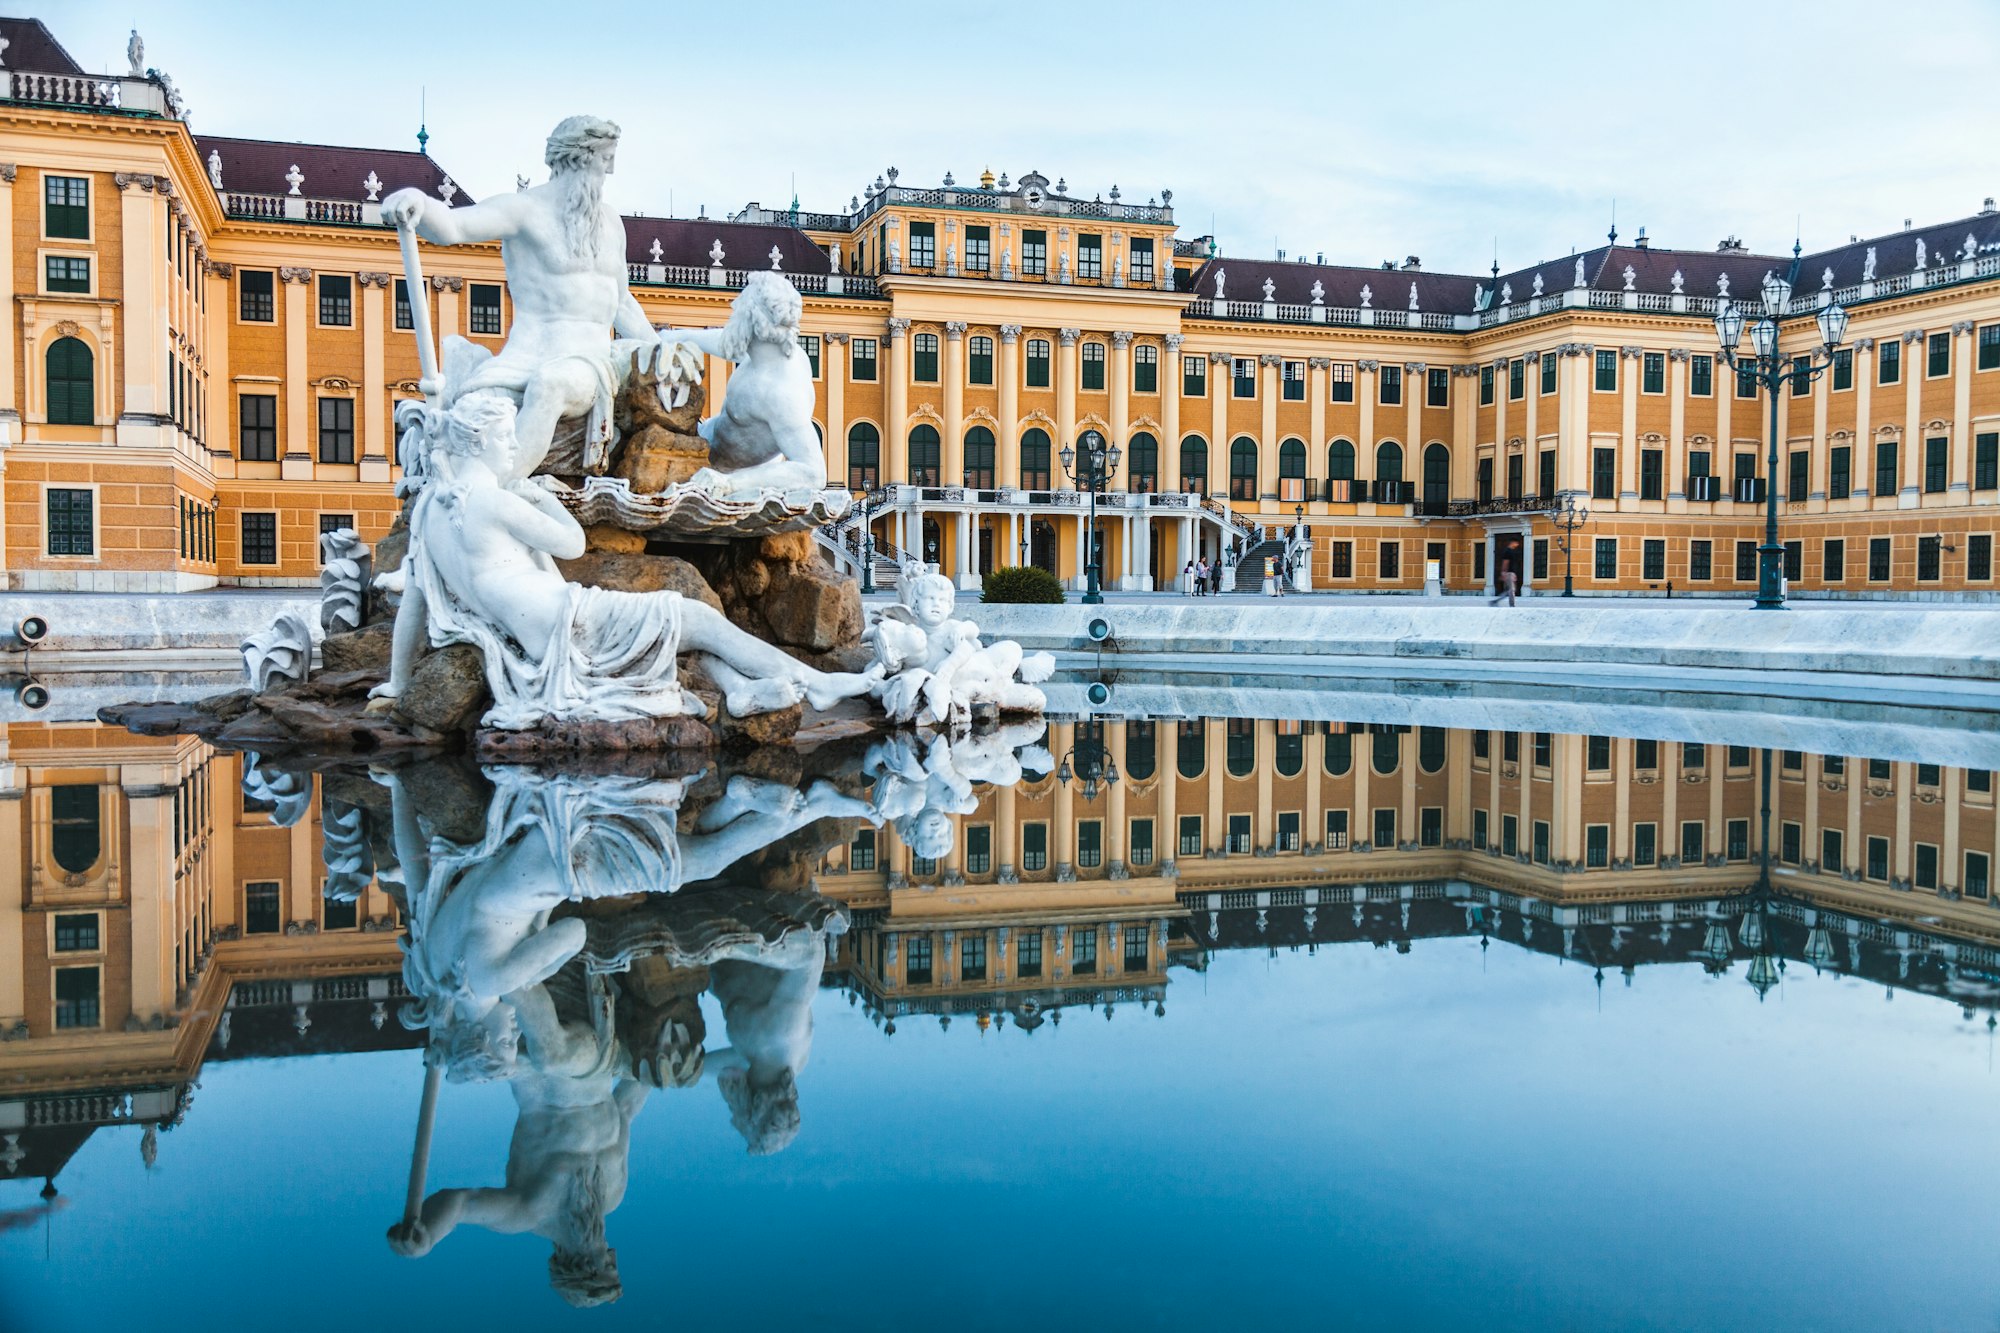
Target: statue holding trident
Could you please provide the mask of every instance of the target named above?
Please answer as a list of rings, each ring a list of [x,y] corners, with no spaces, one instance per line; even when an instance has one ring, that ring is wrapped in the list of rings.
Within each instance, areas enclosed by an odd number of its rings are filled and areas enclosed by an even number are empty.
[[[624,223],[603,201],[605,179],[613,169],[620,128],[607,120],[580,115],[564,119],[549,136],[544,154],[552,178],[542,186],[455,208],[412,187],[396,191],[383,199],[383,221],[438,245],[500,241],[515,316],[505,344],[496,356],[461,338],[445,339],[443,382],[427,356],[425,392],[434,407],[448,410],[462,394],[482,389],[501,389],[521,405],[515,434],[533,470],[548,453],[559,420],[586,414],[585,471],[597,471],[609,445],[613,396],[622,373],[636,352],[651,352],[661,341],[626,284]],[[412,297],[422,280],[413,263],[414,246],[404,246]]]

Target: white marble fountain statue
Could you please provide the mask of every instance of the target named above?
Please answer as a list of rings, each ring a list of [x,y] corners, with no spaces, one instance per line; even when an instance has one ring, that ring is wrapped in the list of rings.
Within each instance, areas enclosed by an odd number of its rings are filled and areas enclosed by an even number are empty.
[[[574,115],[558,125],[547,142],[548,183],[458,208],[411,188],[387,196],[382,216],[398,228],[410,290],[422,290],[417,238],[442,246],[500,241],[515,318],[497,354],[455,335],[434,349],[425,302],[412,303],[425,395],[396,409],[409,541],[400,566],[372,579],[378,595],[397,599],[388,678],[372,690],[370,712],[394,710],[424,652],[462,643],[478,649],[492,700],[482,725],[503,730],[702,715],[704,705],[679,683],[679,654],[695,654],[734,718],[870,695],[897,721],[963,722],[974,708],[1040,712],[1046,656],[1023,661],[1018,645],[983,646],[970,622],[952,621],[918,579],[919,601],[892,609],[870,638],[872,657],[822,671],[732,622],[733,616],[677,591],[622,591],[571,581],[557,565],[586,554],[586,525],[612,525],[657,541],[711,543],[807,532],[846,513],[849,494],[829,487],[813,419],[814,389],[799,342],[800,296],[780,274],[751,274],[722,329],[655,330],[627,286],[623,221],[602,199],[620,133],[609,121]],[[698,426],[708,463],[683,479],[647,489],[605,472],[618,440],[621,395],[639,386],[666,412],[687,404],[710,354],[733,363],[725,394]],[[245,648],[253,672],[280,679],[303,670],[299,644],[274,643],[270,632]]]

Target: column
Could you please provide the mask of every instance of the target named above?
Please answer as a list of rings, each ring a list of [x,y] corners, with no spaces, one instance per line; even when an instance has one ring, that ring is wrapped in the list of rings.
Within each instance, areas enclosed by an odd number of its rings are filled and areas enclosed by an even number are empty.
[[[1900,459],[1902,483],[1897,508],[1915,508],[1921,503],[1922,459],[1925,433],[1922,414],[1922,391],[1926,366],[1926,344],[1924,330],[1912,330],[1904,336],[1903,363],[1903,389],[1905,404],[1905,419],[1902,434]]]
[[[14,254],[13,191],[18,168],[12,163],[0,164],[0,245],[5,247],[0,253]],[[15,379],[15,360],[12,352],[0,358],[0,414],[11,412],[18,415],[22,406]],[[0,310],[14,311],[15,273],[13,263],[0,266]],[[0,996],[0,1021],[19,1016],[15,1010],[6,1008],[5,996]],[[0,433],[0,448],[13,441],[8,435]],[[17,951],[1,957],[19,958]],[[7,428],[0,424],[1,433]]]
[[[1016,811],[1016,788],[1011,785],[998,785],[995,791],[994,818],[994,852],[997,882],[1004,884],[1018,882],[1018,868],[1015,859],[1021,838]]]
[[[360,387],[361,443],[359,462],[359,480],[365,483],[388,483],[390,476],[389,428],[385,363],[385,290],[393,280],[388,273],[364,272],[355,275],[360,289],[360,311],[363,342],[362,383]]]
[[[1815,511],[1823,512],[1828,490],[1830,463],[1830,448],[1828,437],[1831,371],[1814,380],[1812,402],[1812,434],[1808,443],[1809,467],[1809,498],[1815,502]]]
[[[1589,344],[1570,344],[1561,349],[1559,375],[1558,489],[1589,489],[1589,416],[1590,378],[1594,346]]]
[[[1260,718],[1253,723],[1257,757],[1255,778],[1257,805],[1253,820],[1253,850],[1260,851],[1275,847],[1276,813],[1274,807],[1274,768],[1273,759],[1276,735],[1276,721]]]
[[[1176,859],[1179,853],[1178,804],[1178,788],[1180,781],[1177,764],[1177,723],[1163,720],[1156,729],[1161,749],[1158,808],[1155,839],[1157,870],[1162,877],[1177,874]]]
[[[1111,342],[1108,382],[1109,391],[1109,424],[1111,441],[1122,449],[1129,449],[1131,388],[1134,332],[1118,329],[1110,334]]]
[[[173,814],[174,771],[170,764],[126,766],[120,770],[120,798],[125,802],[131,835],[125,869],[131,889],[131,1012],[144,1020],[172,1004],[178,979],[173,975],[173,894],[175,864]],[[107,1010],[104,1016],[107,1029],[117,1017]]]
[[[231,378],[230,329],[235,313],[232,286],[236,266],[209,262],[204,265],[206,327],[204,334],[205,369],[209,386],[207,462],[211,475],[235,476],[235,447],[227,432],[235,394]]]
[[[1229,446],[1227,415],[1231,383],[1229,354],[1211,351],[1208,383],[1211,411],[1210,435],[1208,453],[1208,475],[1204,489],[1204,494],[1227,493]]]
[[[1172,333],[1165,335],[1161,372],[1161,405],[1162,409],[1161,472],[1160,491],[1179,490],[1179,455],[1181,394],[1183,383],[1180,366],[1181,351],[1184,341],[1183,335]]]
[[[966,321],[947,321],[944,326],[945,337],[944,360],[944,416],[940,482],[943,486],[957,487],[965,484],[963,446],[964,426],[965,342]]]
[[[1121,879],[1129,875],[1128,850],[1127,782],[1107,783],[1107,808],[1103,841],[1105,862],[1110,878]],[[1106,726],[1107,759],[1115,760],[1126,755],[1127,723],[1119,722]],[[1156,834],[1155,842],[1157,859],[1158,838]]]
[[[1051,855],[1058,882],[1075,879],[1075,831],[1074,784],[1057,781],[1053,793],[1051,823]],[[1051,727],[1051,751],[1059,760],[1074,747],[1076,724],[1058,724]]]
[[[1686,437],[1687,394],[1690,351],[1684,348],[1674,348],[1669,350],[1669,420],[1667,454],[1665,461],[1666,475],[1663,479],[1668,512],[1685,514]]]
[[[437,275],[430,278],[431,286],[437,295],[435,335],[441,344],[443,337],[450,333],[463,335],[466,331],[460,319],[460,297],[466,280],[461,276]],[[720,388],[715,389],[716,399],[720,399]]]
[[[307,357],[307,345],[314,273],[308,268],[286,266],[279,269],[285,350],[283,450],[281,454],[281,477],[286,480],[310,480],[313,474],[314,446],[311,421],[313,408]]]
[[[166,386],[169,285],[162,240],[165,203],[156,190],[156,177],[121,173],[113,177],[118,189],[120,240],[122,244],[122,345],[115,350],[123,375],[122,415],[166,414],[170,406]],[[100,420],[113,417],[109,401],[97,405]],[[101,348],[100,357],[113,357],[113,348]],[[17,318],[10,302],[8,318]],[[98,384],[108,383],[100,370]]]
[[[1876,436],[1872,415],[1872,393],[1880,368],[1872,354],[1876,344],[1874,338],[1860,338],[1855,343],[1855,377],[1856,415],[1850,443],[1850,472],[1851,494],[1866,496],[1872,502],[1874,492],[1873,451]]]
[[[1077,343],[1081,332],[1079,328],[1067,327],[1058,330],[1059,342],[1057,371],[1058,419],[1057,439],[1053,443],[1053,450],[1059,452],[1064,446],[1074,446],[1076,433],[1078,357]]]
[[[1627,346],[1620,349],[1621,423],[1619,449],[1619,500],[1621,509],[1638,496],[1638,456],[1637,423],[1638,399],[1643,353],[1643,348]]]
[[[1019,360],[1019,341],[1023,326],[1017,324],[1004,324],[999,327],[1000,340],[997,375],[999,427],[996,454],[996,485],[1005,488],[1017,488],[1020,482],[1019,459],[1019,394],[1021,375]],[[1018,559],[1018,553],[1008,559]]]
[[[885,339],[887,354],[887,410],[883,433],[883,481],[902,483],[909,481],[907,430],[909,379],[907,335],[911,320],[891,316],[886,323]]]
[[[1356,398],[1359,409],[1359,422],[1356,443],[1356,477],[1373,480],[1375,454],[1374,417],[1379,388],[1378,379],[1379,362],[1371,359],[1356,361]]]
[[[1307,392],[1309,404],[1309,425],[1310,437],[1307,442],[1307,476],[1324,478],[1329,443],[1326,420],[1328,401],[1331,357],[1309,357]]]
[[[1421,498],[1422,458],[1425,442],[1421,414],[1427,391],[1425,381],[1429,365],[1422,362],[1413,362],[1405,364],[1405,390],[1404,399],[1406,412],[1404,477],[1417,488],[1416,492]]]
[[[951,515],[956,529],[956,543],[957,585],[961,590],[980,587],[978,576],[974,571],[972,555],[973,547],[971,539],[973,526],[977,516],[976,507],[969,498],[962,507]]]
[[[1203,774],[1208,796],[1204,832],[1207,849],[1225,850],[1227,846],[1227,821],[1224,801],[1226,785],[1226,718],[1209,718],[1205,720],[1204,734],[1205,756]]]
[[[1278,460],[1279,444],[1278,407],[1281,400],[1281,382],[1282,357],[1271,352],[1259,355],[1259,404],[1260,410],[1258,452],[1257,495],[1259,500],[1275,502],[1278,492]]]
[[[1479,446],[1477,423],[1477,366],[1454,366],[1452,370],[1453,451],[1452,482],[1452,498],[1472,498],[1476,495]],[[1497,468],[1504,452],[1496,447],[1495,454]],[[1531,396],[1531,415],[1534,410],[1535,399]],[[1504,485],[1504,476],[1495,479]]]
[[[843,332],[825,334],[822,370],[825,381],[826,401],[824,450],[827,458],[829,483],[843,487],[848,484],[847,422],[845,418],[844,391],[847,366],[849,335]]]
[[[18,882],[11,888],[0,887],[0,1030],[7,1030],[26,1017],[24,959],[26,884]],[[28,805],[22,785],[22,776],[15,764],[0,758],[0,865],[23,869],[27,864]],[[7,743],[0,738],[0,756],[6,755]],[[4,174],[11,179],[14,170],[9,166]],[[7,193],[0,190],[0,202],[4,202]],[[6,279],[11,282],[11,268]]]
[[[1963,502],[1970,489],[1973,441],[1971,422],[1971,393],[1976,355],[1973,338],[1975,322],[1967,320],[1953,324],[1953,411],[1949,459],[1949,490]],[[1956,804],[1947,806],[1948,812],[1956,812]]]

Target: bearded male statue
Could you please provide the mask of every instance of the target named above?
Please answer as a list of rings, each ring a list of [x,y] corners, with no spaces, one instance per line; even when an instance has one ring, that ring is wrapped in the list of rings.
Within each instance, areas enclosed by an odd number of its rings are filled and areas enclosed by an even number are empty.
[[[464,339],[446,338],[442,359],[447,372],[444,385],[425,384],[426,393],[441,392],[445,409],[465,393],[481,389],[503,389],[521,402],[515,433],[532,471],[548,453],[558,422],[567,417],[589,414],[584,446],[586,471],[596,471],[609,445],[612,403],[620,374],[636,350],[657,344],[658,336],[627,286],[624,222],[603,203],[604,180],[612,172],[620,129],[610,121],[581,115],[564,119],[549,136],[544,154],[552,178],[538,187],[455,208],[410,187],[383,199],[383,220],[441,246],[500,240],[515,317],[502,351],[490,358]],[[622,337],[616,344],[605,333],[609,328]]]

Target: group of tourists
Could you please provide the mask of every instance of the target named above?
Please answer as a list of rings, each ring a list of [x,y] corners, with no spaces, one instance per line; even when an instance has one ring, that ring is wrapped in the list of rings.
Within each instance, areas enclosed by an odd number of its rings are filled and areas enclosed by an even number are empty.
[[[1221,564],[1212,565],[1203,558],[1198,557],[1187,562],[1183,570],[1182,580],[1184,593],[1189,596],[1203,597],[1220,591]]]

